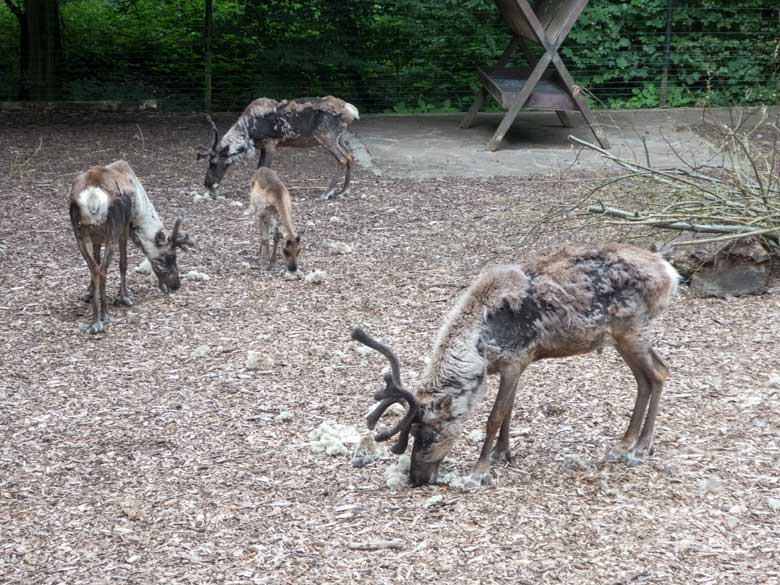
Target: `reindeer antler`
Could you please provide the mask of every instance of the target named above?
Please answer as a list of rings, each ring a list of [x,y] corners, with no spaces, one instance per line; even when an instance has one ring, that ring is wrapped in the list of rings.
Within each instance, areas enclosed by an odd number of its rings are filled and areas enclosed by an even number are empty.
[[[189,234],[180,234],[180,227],[183,221],[183,214],[178,213],[171,233],[168,239],[169,245],[173,248],[181,248],[186,250],[190,247],[194,247],[194,244],[191,240]]]
[[[213,132],[213,142],[210,147],[199,146],[197,156],[198,160],[209,157],[212,154],[216,152],[216,149],[219,142],[219,132],[212,118],[207,114],[205,116],[210,125]]]
[[[391,449],[394,454],[401,454],[407,449],[411,425],[419,413],[419,403],[414,395],[402,387],[400,379],[400,367],[398,358],[390,348],[369,336],[362,329],[355,327],[352,332],[351,338],[385,355],[390,363],[391,371],[385,374],[384,379],[387,387],[374,393],[374,399],[381,402],[367,417],[367,425],[370,430],[374,430],[378,421],[389,407],[393,404],[405,401],[408,405],[408,409],[402,420],[391,429],[378,433],[375,437],[376,442],[384,442],[399,433],[399,439]]]

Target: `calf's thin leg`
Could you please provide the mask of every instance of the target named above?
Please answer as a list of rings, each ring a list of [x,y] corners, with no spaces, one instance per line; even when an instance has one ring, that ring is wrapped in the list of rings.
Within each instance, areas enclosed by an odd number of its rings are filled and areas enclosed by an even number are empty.
[[[607,456],[608,460],[628,459],[638,442],[642,425],[648,405],[654,392],[653,380],[654,374],[652,359],[650,353],[641,341],[628,340],[621,343],[615,347],[632,372],[637,382],[637,395],[630,422],[625,434],[620,443],[611,449]]]
[[[89,251],[87,243],[82,239],[78,237],[78,243],[79,249],[90,271],[91,279],[90,287],[93,292],[91,299],[93,317],[91,325],[85,330],[92,334],[100,333],[104,331],[104,325],[101,318],[99,295],[102,274],[100,265],[95,259],[93,255],[96,250],[99,256],[100,245],[93,245],[93,252]]]
[[[112,242],[109,241],[106,245],[106,249],[104,258],[100,268],[100,307],[101,319],[104,325],[110,323],[110,316],[107,310],[107,306],[106,285],[108,270],[113,254],[113,249]]]
[[[646,457],[652,455],[653,451],[654,427],[664,383],[668,376],[668,370],[665,364],[658,356],[652,348],[649,351],[653,366],[653,373],[650,381],[652,389],[649,405],[644,425],[636,445],[633,450],[629,455],[629,462],[640,462]]]
[[[511,462],[511,453],[509,445],[509,436],[512,411],[512,404],[510,408],[501,424],[501,426],[496,444],[491,457],[493,463]]]

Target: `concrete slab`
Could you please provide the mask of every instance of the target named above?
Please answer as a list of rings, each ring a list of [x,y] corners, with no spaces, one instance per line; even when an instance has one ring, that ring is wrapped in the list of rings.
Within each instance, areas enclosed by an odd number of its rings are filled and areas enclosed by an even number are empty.
[[[486,151],[486,145],[501,119],[501,114],[480,114],[472,128],[462,130],[459,126],[463,114],[420,115],[381,115],[367,116],[354,124],[352,129],[356,136],[351,140],[360,166],[380,175],[422,178],[438,177],[525,176],[573,170],[617,170],[618,166],[593,151],[578,151],[567,138],[572,135],[595,144],[595,138],[580,115],[572,115],[576,128],[563,128],[553,112],[523,112],[515,121],[497,152]],[[686,109],[605,111],[595,113],[610,140],[612,153],[619,157],[645,162],[645,145],[653,165],[657,167],[681,166],[675,150],[690,160],[703,161],[710,151],[699,131],[705,121],[705,109]],[[731,114],[728,109],[706,110],[706,117],[728,121]]]

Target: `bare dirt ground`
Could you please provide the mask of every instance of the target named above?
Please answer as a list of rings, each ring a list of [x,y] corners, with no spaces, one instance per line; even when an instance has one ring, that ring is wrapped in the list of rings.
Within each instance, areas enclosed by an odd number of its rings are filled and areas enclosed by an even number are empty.
[[[616,237],[602,228],[572,232],[570,224],[551,225],[531,247],[519,244],[551,206],[572,204],[599,179],[593,176],[463,179],[380,179],[359,171],[350,197],[325,204],[316,197],[336,166],[324,151],[281,150],[274,165],[293,190],[295,220],[308,226],[301,260],[305,270],[325,270],[324,283],[311,285],[259,269],[245,200],[251,165],[232,168],[222,186],[227,200],[193,204],[191,191],[202,191],[203,165],[195,162],[194,147],[208,136],[207,126],[196,116],[98,116],[64,119],[0,114],[0,582],[29,584],[136,583],[388,583],[745,584],[780,583],[780,386],[771,377],[780,374],[780,282],[766,295],[729,301],[690,298],[685,290],[657,324],[657,348],[672,370],[658,419],[655,457],[639,467],[603,463],[603,456],[626,428],[634,397],[634,380],[615,352],[536,364],[523,376],[513,421],[513,463],[495,468],[493,487],[467,492],[443,486],[392,491],[384,483],[390,458],[354,470],[348,457],[312,453],[306,434],[326,421],[361,428],[384,362],[357,351],[348,333],[358,323],[395,346],[406,368],[419,372],[436,331],[457,292],[487,264],[510,261],[568,242]],[[168,227],[178,208],[186,211],[186,227],[199,249],[180,258],[180,270],[206,272],[210,281],[185,280],[179,293],[163,296],[145,274],[129,273],[136,305],[115,308],[107,334],[92,337],[78,330],[89,318],[89,308],[78,300],[88,280],[69,225],[65,194],[75,174],[91,165],[123,156],[134,166]],[[447,461],[457,472],[467,473],[480,448],[462,439]],[[245,369],[247,350],[261,351],[274,361],[258,371]],[[394,540],[396,548],[374,551],[355,550],[360,544]],[[483,428],[490,400],[472,418],[469,431]],[[331,242],[347,243],[353,252],[337,255]],[[114,264],[109,291],[114,294],[119,276]],[[131,267],[143,259],[133,248]]]

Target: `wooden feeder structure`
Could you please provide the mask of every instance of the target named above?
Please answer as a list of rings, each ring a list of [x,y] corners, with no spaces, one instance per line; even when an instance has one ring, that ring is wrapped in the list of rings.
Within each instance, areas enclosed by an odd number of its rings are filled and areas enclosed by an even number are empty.
[[[519,112],[523,108],[555,111],[564,127],[572,127],[568,112],[581,112],[602,148],[610,148],[607,138],[596,122],[584,96],[557,52],[589,1],[587,0],[494,0],[501,15],[512,32],[512,38],[494,67],[477,68],[481,87],[471,108],[461,123],[461,127],[468,128],[474,121],[488,93],[507,111],[487,146],[488,150],[495,151]],[[518,48],[522,50],[529,67],[518,68],[507,67],[511,57]],[[541,46],[543,50],[542,56],[536,61],[529,49],[529,42]]]

